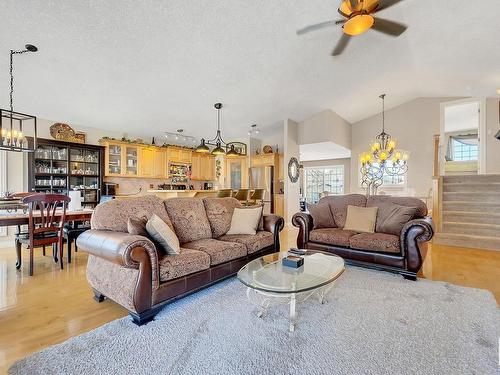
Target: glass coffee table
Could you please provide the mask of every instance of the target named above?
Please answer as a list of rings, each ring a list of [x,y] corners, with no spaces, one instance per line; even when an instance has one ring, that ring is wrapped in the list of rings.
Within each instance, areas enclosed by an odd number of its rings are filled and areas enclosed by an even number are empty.
[[[345,268],[344,260],[338,256],[315,251],[308,251],[304,258],[304,264],[296,269],[282,265],[282,258],[287,256],[286,252],[270,254],[253,260],[239,270],[237,277],[247,288],[247,298],[259,308],[258,317],[263,317],[272,301],[280,300],[290,304],[290,321],[289,330],[294,331],[297,321],[297,315],[296,306],[297,302],[302,302],[312,296],[317,296],[322,305],[325,301],[325,296],[333,285],[335,280],[344,272]]]

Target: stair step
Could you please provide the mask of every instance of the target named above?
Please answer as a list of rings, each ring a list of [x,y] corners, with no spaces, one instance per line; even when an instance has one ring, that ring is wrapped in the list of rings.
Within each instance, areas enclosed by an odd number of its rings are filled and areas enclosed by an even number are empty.
[[[442,227],[442,233],[447,233],[462,234],[479,236],[498,237],[500,238],[500,225],[495,224],[473,223],[449,222],[443,222]]]
[[[500,192],[443,192],[443,202],[460,201],[476,202],[487,203],[500,203]]]
[[[469,248],[500,251],[500,238],[495,237],[479,236],[445,233],[436,233],[432,241],[434,245],[435,244],[453,246]]]
[[[494,213],[500,213],[500,203],[475,202],[465,201],[442,201],[442,210],[445,211],[475,212]]]
[[[484,174],[482,175],[463,175],[443,176],[443,183],[468,183],[472,182],[479,183],[487,183],[500,182],[500,175],[496,174]]]
[[[500,213],[488,212],[479,212],[457,211],[443,211],[442,216],[442,221],[445,222],[473,223],[488,224],[493,224],[500,225]]]
[[[490,182],[486,183],[470,182],[462,183],[448,182],[444,182],[443,185],[443,192],[487,192],[500,193],[500,182]]]

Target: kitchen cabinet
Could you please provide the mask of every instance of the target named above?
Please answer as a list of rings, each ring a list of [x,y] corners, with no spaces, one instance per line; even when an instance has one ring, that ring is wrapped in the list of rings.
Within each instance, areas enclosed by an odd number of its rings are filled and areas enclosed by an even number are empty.
[[[152,178],[155,174],[155,149],[147,147],[141,147],[139,151],[139,155],[138,162],[139,168],[138,175],[142,177],[147,177]]]
[[[248,188],[248,169],[247,156],[236,156],[234,157],[226,157],[226,165],[225,172],[226,170],[225,186],[234,190],[244,188]]]
[[[192,170],[191,180],[211,181],[215,179],[215,158],[210,155],[202,154],[193,152],[191,160]]]
[[[187,149],[175,147],[168,147],[167,149],[167,153],[168,161],[170,162],[181,163],[185,163],[187,164],[191,163],[192,155],[193,151],[191,149]]]
[[[167,176],[167,151],[163,149],[157,148],[154,153],[154,173],[153,177],[156,178],[166,178]]]

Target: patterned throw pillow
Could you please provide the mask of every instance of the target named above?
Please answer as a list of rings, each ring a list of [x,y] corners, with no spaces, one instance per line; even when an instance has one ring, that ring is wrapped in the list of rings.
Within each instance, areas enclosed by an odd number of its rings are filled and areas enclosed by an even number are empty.
[[[140,219],[134,218],[129,218],[127,222],[127,227],[129,235],[130,234],[143,236],[148,237],[148,233],[146,229],[146,225],[147,221],[145,218]]]

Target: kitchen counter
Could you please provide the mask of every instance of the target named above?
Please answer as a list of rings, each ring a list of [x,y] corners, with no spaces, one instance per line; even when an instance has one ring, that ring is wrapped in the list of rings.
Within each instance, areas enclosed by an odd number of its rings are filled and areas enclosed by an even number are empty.
[[[198,197],[215,196],[218,191],[216,190],[147,190],[147,193],[154,194],[163,199],[178,197]]]

